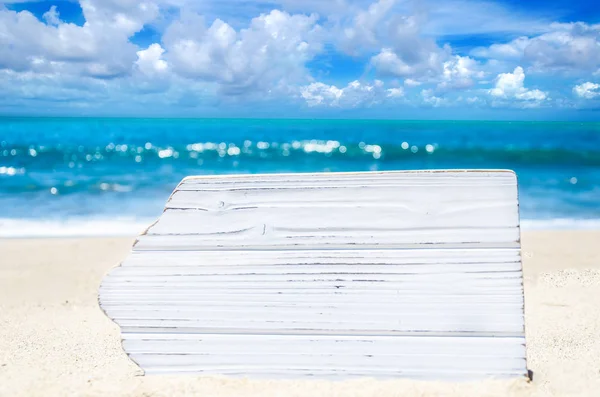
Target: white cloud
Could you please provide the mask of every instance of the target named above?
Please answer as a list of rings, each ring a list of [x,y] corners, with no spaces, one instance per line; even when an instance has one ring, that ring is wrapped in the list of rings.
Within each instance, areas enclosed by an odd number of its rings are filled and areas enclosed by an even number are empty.
[[[389,13],[395,4],[397,0],[379,0],[374,2],[365,10],[359,10],[354,17],[348,26],[342,26],[339,33],[341,36],[340,40],[342,48],[348,53],[355,55],[359,53],[361,48],[366,47],[375,47],[379,46],[379,32],[382,27],[382,23]]]
[[[376,55],[372,57],[370,63],[381,76],[404,77],[418,77],[437,76],[443,73],[443,60],[447,58],[449,54],[449,50],[439,50],[435,49],[429,50],[425,46],[418,49],[414,50],[407,46],[398,51],[391,48],[384,48]]]
[[[376,25],[374,31],[385,36],[385,18],[395,14],[419,14],[427,17],[423,25],[423,33],[432,37],[481,34],[525,34],[545,32],[552,21],[562,17],[554,10],[545,10],[543,15],[520,11],[520,7],[513,7],[495,1],[471,0],[447,0],[443,2],[428,0],[417,1],[398,0],[394,1],[364,0],[254,0],[250,1],[230,0],[209,1],[187,0],[162,0],[167,4],[192,10],[206,16],[211,20],[221,18],[235,27],[244,25],[247,16],[260,14],[276,8],[291,13],[317,13],[325,20],[337,26],[342,33],[345,28],[363,29],[354,22],[359,19],[365,26]],[[374,18],[378,18],[379,23],[372,23]],[[355,35],[356,39],[361,39],[360,35]],[[343,35],[335,34],[341,39]],[[380,12],[386,8],[388,12]],[[364,16],[357,18],[359,14]]]
[[[383,81],[375,80],[372,84],[366,83],[362,83],[357,80],[350,82],[345,88],[339,88],[334,85],[329,85],[319,82],[312,83],[306,86],[301,88],[300,93],[302,98],[306,101],[309,106],[325,106],[349,108],[366,107],[381,103],[387,100],[392,100],[400,98],[404,95],[403,89],[398,87],[385,89]]]
[[[550,102],[546,90],[524,87],[525,72],[520,66],[510,73],[500,73],[521,64],[529,72],[577,71],[576,82],[587,81],[600,72],[600,26],[585,23],[551,24],[543,18],[534,20],[495,3],[452,0],[434,7],[427,1],[415,3],[402,0],[276,0],[200,2],[192,0],[79,0],[86,23],[82,26],[66,22],[60,6],[49,6],[43,15],[12,11],[0,5],[0,88],[4,96],[26,99],[43,98],[51,100],[53,90],[58,100],[143,102],[162,97],[171,102],[193,106],[200,101],[216,104],[301,98],[310,106],[353,108],[412,101],[430,106],[474,103],[488,105],[512,103],[522,107],[545,103],[560,106],[559,98]],[[446,35],[510,31],[516,39],[473,50],[469,56],[443,43]],[[353,56],[354,67],[365,68],[362,80],[335,87],[318,81],[338,81],[336,74],[343,65],[336,57],[341,50]],[[576,84],[569,81],[556,80],[556,94],[572,89],[573,95],[583,98],[598,98],[600,90],[595,83]],[[155,43],[143,48],[131,42],[134,35],[149,24],[163,36]],[[491,89],[473,88],[497,76]],[[386,82],[363,79],[372,75]],[[571,103],[581,106],[585,102],[571,99]],[[467,11],[471,14],[468,20],[461,18]]]
[[[410,87],[415,87],[421,85],[422,83],[418,81],[408,78],[404,80],[404,85]]]
[[[600,66],[600,24],[594,25],[579,22],[575,23],[554,23],[549,26],[549,32],[533,37],[520,37],[508,43],[494,44],[486,48],[477,48],[470,52],[473,56],[509,60],[518,60],[531,64],[537,71],[572,71],[591,72],[597,70]]]
[[[263,14],[251,21],[250,27],[237,32],[228,24],[220,20],[214,21],[210,27],[206,28],[202,17],[196,14],[184,14],[181,20],[174,22],[168,29],[163,37],[167,52],[166,59],[173,66],[174,70],[184,76],[220,83],[226,94],[244,93],[250,90],[268,90],[278,86],[284,86],[294,82],[305,81],[309,78],[305,65],[309,61],[322,50],[321,29],[317,23],[317,16],[293,15],[273,9],[269,14]]]
[[[547,94],[537,89],[529,90],[524,87],[525,74],[523,68],[519,66],[514,69],[513,73],[502,73],[497,76],[495,86],[493,89],[489,90],[490,95],[497,98],[511,99],[515,99],[529,101],[542,101],[547,99]]]
[[[422,27],[426,20],[425,13],[421,12],[416,13],[408,7],[405,1],[391,0],[378,0],[353,12],[351,17],[346,16],[336,17],[336,21],[331,31],[331,42],[344,52],[353,56],[371,56],[369,64],[382,77],[419,77],[439,75],[443,68],[442,63],[449,58],[451,51],[450,47],[439,47],[434,38],[422,34]]]
[[[404,89],[401,87],[396,87],[398,88],[393,88],[387,89],[387,96],[389,97],[396,98],[403,97],[404,95]]]
[[[437,83],[438,90],[465,89],[472,87],[476,81],[484,78],[485,74],[480,63],[469,57],[450,54],[450,48],[434,50],[415,63],[407,64],[393,49],[385,48],[371,59],[371,64],[384,76],[404,77],[411,76],[420,79],[406,78],[403,84],[409,87],[414,87],[423,84],[424,82]]]
[[[381,73],[396,76],[405,76],[414,74],[415,70],[398,57],[391,48],[383,48],[379,54],[371,58],[371,64]]]
[[[506,97],[510,95],[523,89],[524,79],[525,75],[523,70],[521,67],[517,67],[513,73],[503,73],[498,76],[496,80],[496,87],[490,90],[490,94],[497,97]]]
[[[168,67],[167,62],[162,59],[162,54],[166,51],[157,43],[155,43],[150,45],[147,49],[138,51],[137,53],[138,57],[136,64],[140,71],[148,75],[153,75],[157,73],[163,73],[167,71]]]
[[[159,10],[157,4],[145,2],[106,0],[81,0],[80,4],[86,21],[83,26],[62,22],[59,18],[59,9],[53,5],[43,16],[46,23],[40,21],[28,11],[16,12],[5,9],[0,11],[0,67],[16,70],[33,70],[33,61],[41,59],[50,62],[59,62],[73,64],[70,72],[102,78],[113,77],[128,74],[136,58],[137,47],[128,40],[132,35],[143,28],[144,24],[157,17]]]
[[[409,80],[408,85],[417,81],[438,81],[445,79],[449,87],[448,78],[443,78],[444,73],[455,73],[447,69],[461,67],[457,62],[473,61],[468,58],[462,60],[453,56],[451,47],[447,45],[439,47],[434,38],[423,34],[423,25],[427,22],[424,14],[420,13],[405,15],[398,13],[392,13],[383,21],[378,21],[378,30],[372,30],[378,33],[378,40],[374,40],[371,36],[364,34],[365,37],[371,37],[368,41],[382,43],[378,53],[371,57],[370,64],[381,77],[402,77]],[[456,82],[457,78],[450,78]]]
[[[544,15],[525,13],[521,11],[521,7],[515,8],[497,1],[473,0],[450,0],[446,1],[419,2],[419,8],[429,16],[423,27],[423,33],[433,36],[447,36],[489,34],[520,34],[541,33],[548,30],[548,26],[552,21],[550,13],[555,11],[545,10]]]
[[[592,99],[600,96],[600,84],[589,82],[582,83],[584,84],[576,85],[573,89],[573,91],[578,97],[586,99]]]
[[[323,17],[339,24],[340,32],[336,33],[343,44],[341,48],[350,53],[357,53],[362,48],[376,41],[380,47],[387,46],[386,41],[389,31],[391,18],[398,15],[414,15],[420,20],[421,33],[428,37],[438,37],[483,34],[509,34],[514,35],[546,33],[551,22],[561,15],[551,16],[556,12],[546,10],[543,15],[522,12],[519,7],[516,8],[496,1],[470,0],[423,1],[390,0],[257,0],[264,5],[280,4],[285,10],[304,13],[317,12]],[[221,5],[232,1],[220,0]],[[345,36],[344,31],[350,33]]]
[[[96,29],[100,28],[111,29],[122,35],[129,37],[143,28],[143,25],[155,19],[159,16],[159,1],[129,0],[79,0],[87,25]],[[111,33],[105,30],[105,34]]]
[[[522,92],[515,94],[516,98],[519,99],[524,100],[528,100],[541,101],[546,99],[548,95],[544,92],[537,89],[533,89],[535,90],[526,90]]]
[[[443,63],[442,83],[438,84],[438,89],[461,89],[468,88],[474,85],[473,79],[480,79],[484,78],[485,74],[481,69],[479,63],[471,58],[456,55],[449,60]]]
[[[339,104],[339,98],[343,95],[343,90],[333,85],[328,85],[320,82],[316,82],[301,88],[301,95],[306,101],[309,106],[328,105],[332,106]]]
[[[51,6],[50,10],[43,14],[42,18],[50,25],[59,25],[61,22],[59,16],[56,5],[52,5],[54,6]]]
[[[140,48],[130,42],[130,37],[159,16],[159,4],[173,2],[169,0],[146,1],[130,0],[80,0],[86,23],[82,26],[60,21],[60,8],[53,6],[42,17],[46,24],[27,11],[15,12],[0,7],[0,68],[20,72],[43,73],[60,81],[63,73],[69,76],[128,79],[120,82],[120,86],[150,92],[169,89],[168,83],[187,85],[185,79],[204,81],[225,94],[254,93],[277,91],[282,95],[289,94],[296,83],[305,84],[312,79],[305,65],[322,49],[322,29],[317,23],[317,15],[293,15],[275,10],[252,19],[248,27],[237,31],[226,23],[218,19],[205,29],[202,17],[182,10],[182,17],[171,24],[162,38],[163,45],[155,43],[146,48]]]
[[[470,87],[480,76],[473,74],[469,76],[460,75],[460,62],[471,63],[470,67],[476,67],[478,72],[482,72],[483,67],[469,57],[454,58],[459,54],[454,54],[450,46],[438,44],[435,36],[473,34],[495,32],[545,33],[549,30],[550,22],[544,18],[531,18],[505,6],[491,1],[477,2],[465,0],[453,0],[443,3],[420,2],[417,7],[412,2],[389,0],[379,0],[358,11],[348,24],[342,19],[342,41],[341,48],[348,53],[354,55],[371,51],[378,51],[371,57],[370,64],[381,77],[407,77],[414,81],[440,83],[438,89],[464,89]],[[518,51],[514,50],[512,45],[493,49],[497,52],[512,52],[514,56]],[[448,68],[458,68],[449,76]],[[514,45],[524,45],[522,41],[516,40]],[[348,1],[348,6],[357,3]],[[469,14],[467,20],[462,16]],[[489,62],[486,67],[493,65]]]
[[[466,102],[469,104],[478,104],[483,103],[483,100],[481,98],[473,96],[474,97],[468,97],[466,98]]]
[[[431,89],[425,89],[421,91],[421,95],[424,103],[434,107],[439,107],[448,104],[448,100],[444,98],[439,97],[435,95],[433,90]]]
[[[454,58],[444,63],[443,67],[444,67],[443,75],[446,80],[451,80],[455,78],[469,78],[473,76],[483,77],[483,72],[475,70],[479,67],[476,61],[468,57],[459,56],[455,56]]]
[[[387,97],[390,94],[384,88],[384,83],[379,80],[375,80],[373,84],[362,83],[358,81],[354,81],[350,83],[343,89],[342,94],[339,100],[339,104],[344,107],[348,107],[371,106],[381,102],[383,98]]]
[[[479,47],[472,50],[470,54],[477,57],[488,58],[518,60],[523,59],[525,48],[529,45],[530,39],[527,37],[519,37],[508,43],[497,43],[487,47]]]
[[[5,69],[0,71],[0,90],[3,94],[4,99],[16,103],[23,99],[47,100],[51,102],[65,102],[74,104],[80,101],[93,101],[107,98],[107,85],[105,81],[87,77],[82,77],[74,75],[50,73],[31,71],[16,71]]]
[[[591,71],[597,69],[600,65],[600,25],[589,25],[582,23],[573,23],[571,24],[554,24],[555,31],[542,35],[531,40],[527,47],[524,50],[524,58],[541,70],[553,69],[568,70],[574,69],[578,70]]]
[[[423,21],[417,16],[394,15],[390,20],[387,35],[390,45],[383,49],[379,54],[372,58],[371,62],[379,72],[385,75],[389,74],[400,77],[439,76],[443,71],[443,63],[451,57],[451,50],[449,46],[439,47],[433,38],[422,35],[421,30]]]

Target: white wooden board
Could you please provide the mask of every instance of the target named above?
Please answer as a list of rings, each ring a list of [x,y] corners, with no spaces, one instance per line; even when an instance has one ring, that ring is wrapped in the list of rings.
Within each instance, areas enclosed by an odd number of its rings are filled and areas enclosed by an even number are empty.
[[[164,214],[138,239],[130,256],[104,279],[100,289],[100,306],[121,327],[124,351],[147,373],[184,373],[276,377],[310,377],[342,378],[362,376],[462,380],[526,375],[522,273],[520,255],[517,179],[511,171],[421,171],[405,172],[244,175],[185,178],[169,199]]]

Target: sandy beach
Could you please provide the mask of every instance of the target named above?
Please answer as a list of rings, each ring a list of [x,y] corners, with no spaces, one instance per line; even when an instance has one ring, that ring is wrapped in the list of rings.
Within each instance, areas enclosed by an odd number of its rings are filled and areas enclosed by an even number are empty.
[[[417,382],[406,380],[380,381],[365,379],[336,382],[314,381],[273,381],[181,376],[143,376],[121,349],[118,327],[98,308],[97,291],[101,278],[128,254],[133,238],[43,239],[0,239],[0,396],[65,396],[69,395],[154,396],[187,395],[224,396],[395,396],[597,396],[600,388],[600,253],[597,249],[600,231],[527,231],[522,234],[525,281],[528,366],[533,373],[533,383],[522,380],[490,381],[458,384]]]

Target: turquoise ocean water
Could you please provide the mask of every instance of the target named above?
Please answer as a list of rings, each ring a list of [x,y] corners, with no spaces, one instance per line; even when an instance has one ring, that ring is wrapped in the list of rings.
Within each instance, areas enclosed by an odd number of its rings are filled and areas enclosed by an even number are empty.
[[[521,216],[525,227],[600,227],[600,123],[516,122],[316,120],[186,119],[20,118],[0,118],[0,236],[135,234],[160,215],[163,205],[176,184],[186,175],[240,173],[485,168],[514,169],[520,182]]]

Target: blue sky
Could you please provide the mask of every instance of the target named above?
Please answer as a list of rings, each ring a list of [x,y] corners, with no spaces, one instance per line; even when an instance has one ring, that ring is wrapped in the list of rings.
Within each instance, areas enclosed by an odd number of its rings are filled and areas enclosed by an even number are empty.
[[[0,1],[0,115],[243,117],[361,117],[415,119],[461,119],[600,120],[600,7],[592,1],[511,1],[293,0],[156,0]]]

